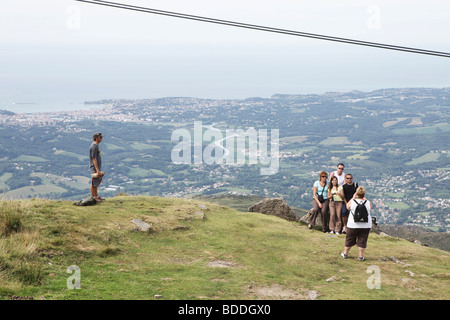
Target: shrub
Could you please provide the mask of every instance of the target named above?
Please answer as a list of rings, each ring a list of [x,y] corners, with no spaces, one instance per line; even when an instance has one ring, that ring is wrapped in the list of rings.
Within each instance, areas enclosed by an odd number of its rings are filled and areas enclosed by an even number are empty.
[[[19,267],[15,270],[14,275],[23,283],[29,285],[36,285],[41,283],[43,274],[42,273],[42,269],[41,265],[36,262],[34,262],[22,261]]]
[[[14,212],[7,210],[9,211],[3,212],[0,218],[0,234],[6,236],[10,234],[15,232],[19,232],[22,230],[23,226],[21,218],[21,215],[16,212]]]

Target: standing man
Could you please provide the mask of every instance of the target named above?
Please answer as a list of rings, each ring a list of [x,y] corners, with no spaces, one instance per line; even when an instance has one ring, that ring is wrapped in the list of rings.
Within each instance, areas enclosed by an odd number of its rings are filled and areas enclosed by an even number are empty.
[[[101,152],[99,148],[99,145],[103,137],[101,133],[95,133],[93,136],[93,142],[90,147],[89,155],[90,163],[90,170],[92,178],[91,186],[90,188],[92,197],[98,202],[105,200],[98,196],[98,188],[101,182],[104,175],[104,172],[101,171],[102,161],[101,156]]]
[[[344,185],[346,181],[345,180],[345,174],[343,170],[344,170],[344,165],[343,163],[339,163],[337,166],[337,170],[332,172],[330,175],[330,181],[333,176],[336,176],[338,180],[338,184],[341,186],[343,186]]]
[[[341,213],[343,225],[343,233],[346,233],[348,217],[349,215],[349,209],[348,205],[355,196],[356,191],[358,188],[358,183],[354,183],[352,174],[346,174],[346,182],[343,186],[344,196],[344,204],[342,208],[342,213]]]

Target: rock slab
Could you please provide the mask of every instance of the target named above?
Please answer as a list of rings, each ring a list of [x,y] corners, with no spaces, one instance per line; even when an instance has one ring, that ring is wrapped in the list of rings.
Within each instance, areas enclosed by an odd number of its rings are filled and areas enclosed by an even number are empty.
[[[299,218],[294,212],[283,198],[267,198],[260,201],[252,206],[247,210],[250,212],[257,212],[269,215],[277,216],[278,217],[290,221],[298,221]]]
[[[134,228],[133,229],[134,231],[149,232],[151,228],[151,225],[139,219],[134,219],[130,221],[137,226]]]

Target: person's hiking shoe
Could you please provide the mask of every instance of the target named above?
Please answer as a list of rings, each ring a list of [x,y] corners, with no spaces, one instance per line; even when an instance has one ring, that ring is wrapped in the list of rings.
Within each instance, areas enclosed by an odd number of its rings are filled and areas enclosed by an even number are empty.
[[[358,261],[365,261],[365,259],[362,255],[362,257],[358,257]]]
[[[348,255],[343,252],[341,252],[340,256],[341,254],[341,258],[342,257],[345,259],[349,258],[348,257]]]
[[[106,199],[104,199],[100,197],[94,197],[94,198],[97,202],[101,202],[105,200]]]

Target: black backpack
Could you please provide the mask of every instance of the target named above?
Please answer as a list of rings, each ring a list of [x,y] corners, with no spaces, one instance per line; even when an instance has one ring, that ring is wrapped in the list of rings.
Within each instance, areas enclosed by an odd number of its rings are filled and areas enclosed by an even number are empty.
[[[354,199],[354,200],[357,204],[357,206],[353,213],[354,221],[355,222],[368,222],[368,213],[367,209],[365,205],[367,201],[367,200],[364,201],[360,203],[358,202]]]

